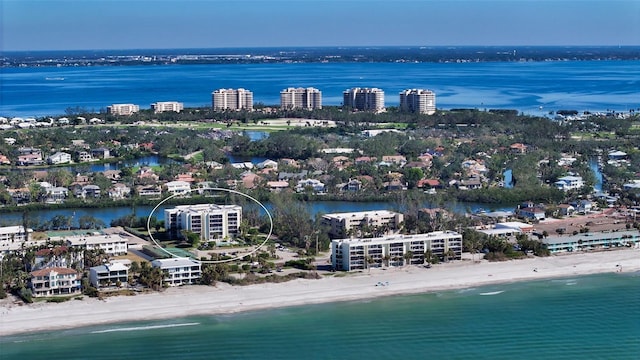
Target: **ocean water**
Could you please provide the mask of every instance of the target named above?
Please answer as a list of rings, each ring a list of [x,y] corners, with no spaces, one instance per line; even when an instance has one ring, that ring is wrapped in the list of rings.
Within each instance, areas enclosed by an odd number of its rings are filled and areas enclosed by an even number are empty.
[[[157,321],[117,324],[5,337],[0,337],[0,359],[246,359],[251,358],[274,359],[637,359],[640,352],[640,273],[615,273],[569,278],[516,283],[414,295],[396,296],[369,300],[294,307],[229,315],[203,316]]]
[[[220,88],[246,88],[254,92],[254,101],[270,105],[279,105],[279,92],[286,87],[315,87],[322,91],[324,105],[341,105],[343,90],[354,87],[377,87],[385,91],[385,105],[398,106],[399,92],[408,88],[427,88],[436,92],[438,108],[516,109],[524,113],[541,115],[561,109],[600,111],[614,110],[619,111],[640,108],[640,61],[549,61],[544,62],[447,63],[374,63],[226,64],[146,66],[3,68],[0,74],[0,116],[10,117],[47,116],[63,115],[68,107],[80,107],[97,112],[114,103],[134,103],[148,109],[156,101],[181,101],[188,107],[211,106],[211,92]]]

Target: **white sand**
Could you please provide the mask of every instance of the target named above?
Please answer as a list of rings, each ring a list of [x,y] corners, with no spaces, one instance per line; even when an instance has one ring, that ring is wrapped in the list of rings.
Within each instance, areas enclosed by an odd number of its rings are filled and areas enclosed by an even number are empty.
[[[489,284],[610,272],[617,272],[621,267],[623,272],[640,271],[640,249],[625,249],[603,252],[565,255],[490,263],[486,262],[458,261],[434,266],[429,269],[412,265],[404,268],[376,269],[338,277],[330,276],[317,280],[297,280],[276,284],[271,283],[246,286],[232,286],[220,283],[216,287],[192,286],[168,289],[162,292],[130,296],[113,297],[102,300],[93,299],[73,300],[63,303],[41,303],[26,305],[18,305],[5,300],[0,311],[0,336],[18,333],[112,323],[180,317],[203,314],[219,314],[270,308],[361,299],[393,295],[472,287]],[[377,282],[390,283],[386,286],[376,286]]]

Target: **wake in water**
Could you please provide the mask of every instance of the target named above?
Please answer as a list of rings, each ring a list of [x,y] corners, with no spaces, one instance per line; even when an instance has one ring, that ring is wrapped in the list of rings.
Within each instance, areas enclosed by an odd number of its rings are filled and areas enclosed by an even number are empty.
[[[167,328],[181,327],[188,326],[193,326],[200,325],[200,323],[195,322],[191,323],[168,324],[162,325],[154,325],[137,327],[119,328],[93,331],[90,333],[95,334],[115,332],[140,331]]]
[[[479,295],[485,296],[489,296],[496,295],[503,293],[505,291],[501,290],[503,291],[498,291],[490,292],[480,293]]]

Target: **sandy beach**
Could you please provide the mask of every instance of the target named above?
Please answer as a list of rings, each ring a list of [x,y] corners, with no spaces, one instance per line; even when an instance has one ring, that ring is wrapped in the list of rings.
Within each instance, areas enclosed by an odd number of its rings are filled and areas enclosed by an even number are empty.
[[[219,283],[216,287],[194,286],[167,289],[161,292],[127,296],[113,297],[102,300],[87,298],[59,303],[18,304],[10,299],[0,301],[0,336],[30,332],[123,322],[170,318],[207,314],[222,314],[281,307],[363,299],[395,295],[428,292],[537,279],[568,277],[591,274],[640,271],[640,249],[622,249],[618,250],[589,253],[560,255],[542,258],[532,258],[502,262],[473,261],[469,260],[436,265],[429,269],[419,266],[409,266],[401,268],[378,269],[348,274],[336,273],[318,280],[305,280],[301,279],[279,284],[272,283],[247,286],[232,286]]]

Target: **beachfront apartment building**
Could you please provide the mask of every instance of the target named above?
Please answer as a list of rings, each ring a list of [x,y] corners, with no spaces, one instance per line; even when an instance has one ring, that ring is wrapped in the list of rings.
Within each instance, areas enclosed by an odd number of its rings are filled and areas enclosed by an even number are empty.
[[[460,259],[462,252],[462,235],[453,231],[440,231],[428,233],[409,235],[394,235],[372,238],[336,239],[331,242],[331,260],[333,269],[344,271],[360,270],[372,267],[418,265],[425,263],[425,256],[429,251],[435,257],[453,259]]]
[[[212,106],[214,111],[235,110],[253,110],[253,94],[251,91],[241,88],[237,89],[219,89],[212,92]]]
[[[414,112],[422,114],[433,115],[436,110],[436,103],[435,94],[433,91],[424,89],[408,89],[400,92],[400,109],[403,111]]]
[[[78,247],[85,250],[102,250],[108,255],[113,256],[126,255],[128,251],[128,239],[118,234],[100,234],[98,235],[74,235],[60,238],[59,240],[64,240],[68,246]],[[53,238],[52,238],[52,240],[58,240]]]
[[[289,88],[285,89],[280,92],[280,101],[282,109],[303,109],[307,110],[320,109],[322,108],[322,94],[318,89],[311,87],[307,88]]]
[[[93,267],[89,268],[89,279],[91,284],[96,288],[114,287],[126,285],[128,282],[128,267],[122,263],[117,262]]]
[[[321,224],[329,229],[328,233],[330,237],[334,239],[345,238],[352,235],[356,235],[369,232],[387,234],[399,229],[404,219],[403,214],[386,210],[375,210],[371,211],[326,214],[322,216]]]
[[[595,233],[580,233],[575,235],[553,236],[545,237],[542,241],[551,253],[555,253],[615,248],[618,247],[631,247],[640,248],[640,234],[637,230],[629,231],[619,231]]]
[[[32,271],[30,274],[29,286],[34,297],[61,296],[67,296],[81,293],[81,289],[80,274],[75,270],[69,268],[55,267]]]
[[[366,111],[381,112],[385,110],[384,99],[384,91],[377,88],[354,88],[343,91],[343,107],[360,111]]]
[[[200,239],[206,241],[215,241],[219,243],[235,237],[239,233],[240,225],[242,218],[242,207],[238,205],[197,204],[193,205],[181,205],[164,211],[165,227],[172,237],[183,237],[182,230],[200,234]]]
[[[152,102],[151,107],[154,112],[154,113],[171,112],[175,112],[179,113],[180,111],[184,110],[184,105],[182,102],[170,101],[166,101],[164,102],[159,102],[153,103]]]
[[[30,241],[31,234],[34,230],[27,228],[27,232],[23,226],[6,226],[4,227],[0,227],[0,252],[10,251],[14,251],[27,246],[31,246]]]
[[[107,106],[107,112],[113,115],[117,115],[128,116],[140,111],[139,105],[131,104],[113,104],[109,106]]]
[[[171,258],[167,259],[159,259],[152,261],[152,267],[161,269],[165,275],[163,281],[165,285],[173,287],[174,286],[198,284],[201,277],[201,263],[189,258]]]

